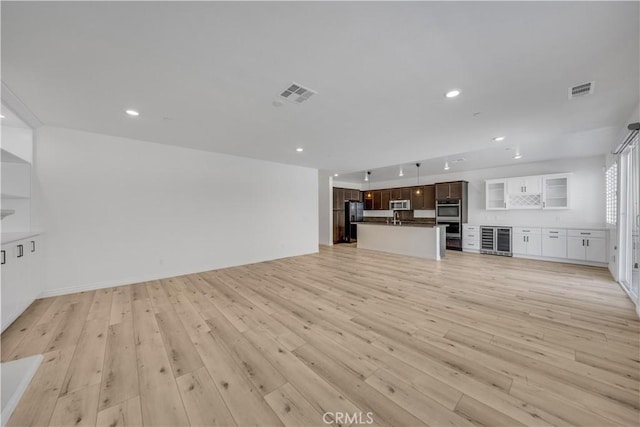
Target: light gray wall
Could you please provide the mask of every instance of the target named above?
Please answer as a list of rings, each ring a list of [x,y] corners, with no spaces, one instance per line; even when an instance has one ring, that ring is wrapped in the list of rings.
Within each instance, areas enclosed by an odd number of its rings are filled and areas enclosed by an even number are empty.
[[[66,129],[44,127],[37,130],[34,178],[34,227],[44,230],[47,252],[43,270],[45,295],[61,294],[86,289],[132,283],[165,277],[310,253],[318,252],[318,175],[317,170]]]

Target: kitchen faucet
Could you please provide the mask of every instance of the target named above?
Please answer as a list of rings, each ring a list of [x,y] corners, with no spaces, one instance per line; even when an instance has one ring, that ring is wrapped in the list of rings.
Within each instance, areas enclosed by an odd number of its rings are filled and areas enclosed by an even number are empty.
[[[393,214],[393,224],[396,225],[398,224],[396,224],[396,220],[397,218],[399,223],[399,213],[398,211],[394,211]]]

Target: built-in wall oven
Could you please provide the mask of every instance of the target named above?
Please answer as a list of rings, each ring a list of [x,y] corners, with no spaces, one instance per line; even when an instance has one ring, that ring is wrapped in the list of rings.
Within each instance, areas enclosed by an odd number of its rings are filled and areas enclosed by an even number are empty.
[[[436,202],[436,220],[437,224],[446,225],[446,245],[447,249],[458,250],[462,250],[462,222],[463,218],[462,211],[463,206],[462,205],[461,200],[442,200]]]
[[[446,225],[446,237],[449,238],[459,239],[461,236],[461,223],[458,221],[448,221],[438,220],[437,224],[442,225]]]
[[[436,205],[436,217],[437,221],[461,221],[461,204],[460,200],[449,200],[445,201],[438,201]]]

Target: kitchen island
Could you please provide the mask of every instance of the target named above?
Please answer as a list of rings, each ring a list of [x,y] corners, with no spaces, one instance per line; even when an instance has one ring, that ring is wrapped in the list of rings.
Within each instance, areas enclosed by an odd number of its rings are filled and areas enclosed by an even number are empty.
[[[405,224],[401,225],[378,223],[357,223],[357,244],[358,248],[438,260],[444,258],[446,245],[446,225]]]

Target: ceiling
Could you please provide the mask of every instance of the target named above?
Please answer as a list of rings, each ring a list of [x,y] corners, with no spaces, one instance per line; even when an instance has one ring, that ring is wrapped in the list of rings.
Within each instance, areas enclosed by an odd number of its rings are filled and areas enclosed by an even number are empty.
[[[9,108],[3,104],[0,109],[0,114],[3,116],[1,120],[2,126],[7,126],[21,128],[29,128],[29,126],[17,115]]]
[[[342,174],[384,167],[433,159],[434,164],[465,154],[467,167],[495,166],[514,161],[504,148],[519,149],[528,161],[604,153],[639,101],[639,2],[12,2],[2,1],[2,81],[44,125],[52,125],[322,169]],[[279,94],[294,81],[319,92],[305,103],[273,105]],[[568,87],[595,80],[595,94],[569,101]],[[448,100],[443,93],[454,88],[461,89],[461,96]],[[141,114],[134,119],[123,112],[130,107]],[[497,146],[492,137],[507,136]]]

